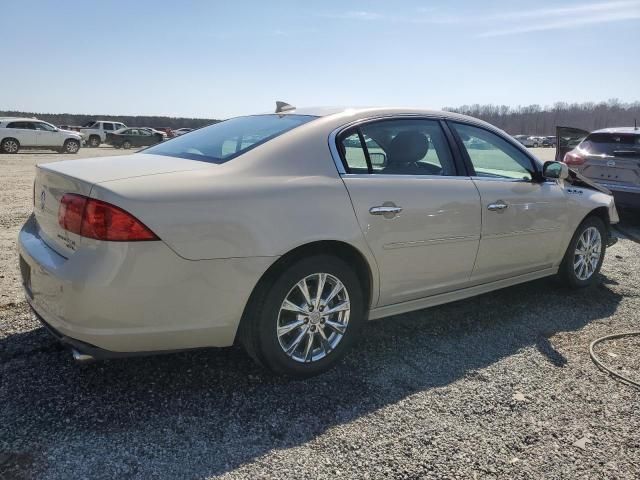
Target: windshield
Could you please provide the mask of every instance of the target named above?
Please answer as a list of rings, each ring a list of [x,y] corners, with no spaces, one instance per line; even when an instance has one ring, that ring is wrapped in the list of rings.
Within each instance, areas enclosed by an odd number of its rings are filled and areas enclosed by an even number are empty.
[[[270,114],[232,118],[188,133],[145,150],[143,153],[171,156],[214,163],[223,163],[236,157],[245,152],[317,117],[302,115],[284,115]]]
[[[580,144],[579,148],[587,152],[588,154],[597,155],[619,156],[624,155],[640,155],[640,133],[636,134],[630,133],[631,134],[599,133],[594,133],[587,136],[584,141]]]

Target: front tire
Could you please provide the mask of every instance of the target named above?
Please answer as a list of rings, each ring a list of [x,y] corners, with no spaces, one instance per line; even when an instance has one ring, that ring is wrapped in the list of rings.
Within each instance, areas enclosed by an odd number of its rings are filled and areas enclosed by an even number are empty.
[[[585,288],[595,283],[603,262],[606,250],[606,243],[607,233],[604,222],[599,217],[591,216],[585,219],[576,230],[563,259],[558,274],[562,281],[573,288]]]
[[[70,139],[65,141],[63,148],[63,153],[75,154],[79,152],[80,146],[80,142],[76,140]]]
[[[278,274],[259,284],[248,305],[240,328],[240,340],[250,356],[260,364],[275,373],[296,378],[307,378],[325,372],[337,364],[344,356],[357,338],[365,319],[365,297],[358,277],[351,267],[335,256],[318,255],[302,259],[290,265]]]
[[[3,153],[12,154],[17,153],[20,148],[20,144],[16,139],[12,138],[6,138],[1,142],[0,147]]]

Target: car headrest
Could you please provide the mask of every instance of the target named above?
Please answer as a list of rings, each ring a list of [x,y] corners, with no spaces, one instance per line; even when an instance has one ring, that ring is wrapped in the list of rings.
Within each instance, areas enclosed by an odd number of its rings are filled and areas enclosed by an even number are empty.
[[[416,162],[425,157],[429,149],[429,141],[425,135],[417,131],[402,131],[395,136],[389,145],[388,152],[388,158],[387,160],[389,164],[396,163],[409,163]]]

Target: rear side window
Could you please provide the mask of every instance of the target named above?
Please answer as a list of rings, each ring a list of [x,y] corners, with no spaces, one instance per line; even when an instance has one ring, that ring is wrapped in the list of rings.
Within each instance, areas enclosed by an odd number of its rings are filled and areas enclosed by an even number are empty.
[[[587,136],[584,141],[580,144],[579,148],[590,154],[599,155],[603,154],[611,156],[640,155],[640,134],[624,134],[602,133],[594,133]]]
[[[7,128],[24,129],[35,130],[35,125],[31,122],[12,122],[7,125]]]
[[[142,153],[171,156],[214,163],[224,163],[286,132],[317,118],[313,116],[288,114],[284,115],[271,114],[240,117],[234,118],[192,131],[147,149]]]
[[[114,130],[114,127],[112,123],[103,123],[103,129],[106,130]]]

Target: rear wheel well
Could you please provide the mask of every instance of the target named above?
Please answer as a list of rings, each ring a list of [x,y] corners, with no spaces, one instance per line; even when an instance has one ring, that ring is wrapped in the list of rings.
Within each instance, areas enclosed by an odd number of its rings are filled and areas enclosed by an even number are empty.
[[[236,335],[236,341],[245,319],[246,313],[259,292],[269,284],[291,265],[303,258],[315,255],[331,255],[341,259],[354,269],[363,288],[364,304],[368,310],[371,302],[373,286],[373,279],[371,269],[366,259],[362,253],[350,244],[339,241],[319,241],[300,246],[286,253],[267,269],[255,286],[245,306],[240,326]]]

